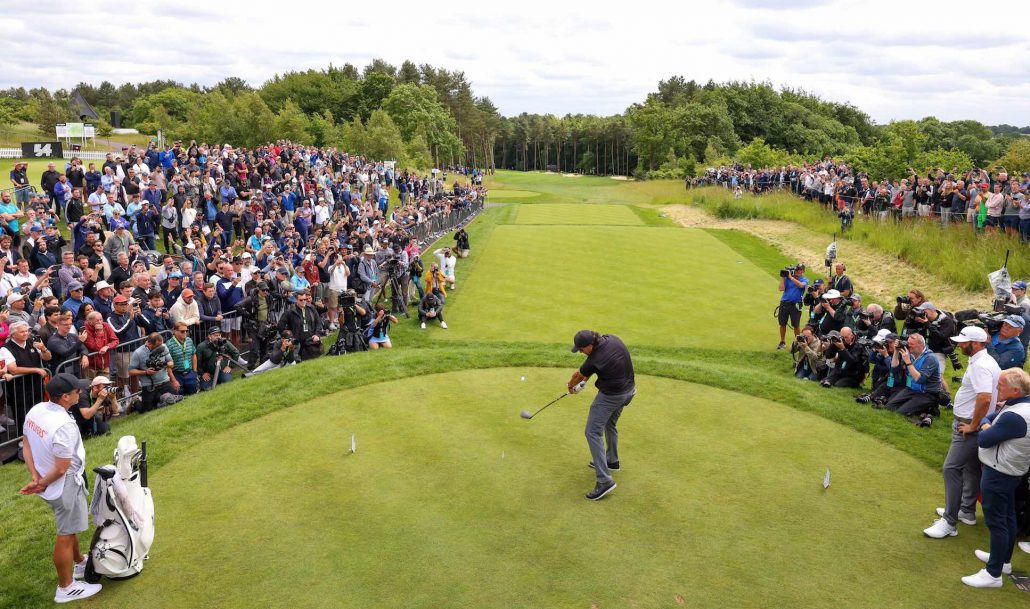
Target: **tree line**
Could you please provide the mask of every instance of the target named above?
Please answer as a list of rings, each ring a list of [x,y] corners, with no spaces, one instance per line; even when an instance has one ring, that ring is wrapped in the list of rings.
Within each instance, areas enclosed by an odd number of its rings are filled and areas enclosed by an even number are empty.
[[[211,88],[162,80],[136,84],[80,83],[74,88],[105,118],[112,111],[120,111],[125,123],[151,135],[161,129],[166,138],[203,140],[249,146],[277,139],[340,147],[379,158],[391,158],[411,167],[465,164],[479,167],[627,175],[645,178],[681,178],[709,167],[737,162],[759,167],[790,164],[829,157],[842,158],[880,179],[907,176],[908,168],[1005,166],[1010,171],[1030,171],[1030,127],[988,126],[973,120],[943,122],[933,117],[878,125],[852,104],[828,101],[799,89],[776,88],[767,82],[700,83],[677,76],[662,81],[644,100],[613,116],[532,114],[502,117],[489,97],[475,95],[464,73],[406,61],[397,67],[377,58],[360,71],[352,65],[278,74],[255,89],[238,77],[229,77]],[[20,119],[36,122],[44,134],[52,134],[55,123],[74,119],[76,112],[68,90],[10,88],[0,92],[0,126]],[[101,119],[101,134],[110,127]]]

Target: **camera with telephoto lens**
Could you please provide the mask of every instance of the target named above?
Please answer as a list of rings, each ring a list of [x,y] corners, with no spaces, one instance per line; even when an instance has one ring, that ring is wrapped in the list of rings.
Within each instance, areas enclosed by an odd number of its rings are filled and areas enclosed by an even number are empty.
[[[349,289],[341,295],[341,299],[340,303],[342,307],[346,308],[350,308],[356,305],[357,296],[355,290]]]
[[[789,276],[793,276],[799,268],[797,265],[792,265],[780,270],[779,276],[785,278]]]
[[[911,304],[911,300],[909,296],[905,295],[903,296],[898,296],[896,300],[898,304]]]
[[[162,345],[152,351],[151,351],[147,358],[145,365],[147,369],[157,371],[165,367],[166,367],[166,359],[168,352],[167,347]]]

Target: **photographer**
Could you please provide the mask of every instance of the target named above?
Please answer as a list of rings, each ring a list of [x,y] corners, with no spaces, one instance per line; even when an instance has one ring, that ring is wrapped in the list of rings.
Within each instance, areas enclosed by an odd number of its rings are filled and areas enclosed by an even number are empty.
[[[358,279],[354,288],[359,291],[364,290],[363,300],[370,302],[376,290],[380,287],[379,280],[379,270],[375,260],[375,253],[370,245],[365,245],[362,251],[362,255],[358,264],[356,276]]]
[[[872,339],[870,361],[873,367],[871,375],[871,392],[856,397],[856,403],[867,403],[872,402],[874,408],[883,408],[886,404],[903,386],[905,377],[905,369],[900,359],[895,357],[899,339],[898,335],[885,329]]]
[[[814,322],[815,318],[815,308],[822,300],[822,296],[825,292],[825,282],[821,279],[816,279],[806,290],[802,301],[803,305],[808,307],[808,316],[807,323],[810,324]]]
[[[425,290],[422,281],[422,276],[424,272],[424,267],[423,262],[416,249],[409,254],[409,289],[406,298],[407,302],[411,300],[410,286],[414,285],[418,292],[420,301],[425,297]]]
[[[147,338],[145,342],[131,354],[128,366],[129,375],[133,378],[139,379],[142,391],[142,403],[140,407],[140,412],[147,412],[159,407],[159,402],[162,395],[174,391],[178,392],[180,388],[178,381],[172,375],[173,361],[161,335],[153,332]]]
[[[111,382],[106,376],[98,376],[92,380],[89,392],[80,392],[78,406],[70,409],[83,437],[107,435],[110,431],[109,420],[119,414],[120,410],[117,398],[116,392],[111,389]]]
[[[342,294],[340,302],[341,318],[340,330],[334,348],[333,354],[363,351],[368,348],[368,339],[365,330],[371,320],[370,307],[366,302],[358,300],[357,293],[353,290],[348,290]]]
[[[246,377],[256,375],[272,369],[283,367],[287,365],[296,364],[301,362],[301,358],[295,342],[293,334],[290,330],[283,330],[277,339],[271,341],[272,344],[270,357],[251,372],[243,374]]]
[[[915,308],[924,303],[926,299],[922,292],[917,289],[913,289],[904,296],[898,296],[896,306],[894,312],[894,318],[898,320],[903,320],[903,326],[901,330],[901,337],[905,339],[909,334],[921,331],[923,325],[916,321],[916,313]]]
[[[470,248],[468,235],[464,228],[459,228],[454,235],[454,239],[456,243],[457,256],[461,258],[468,258]]]
[[[170,314],[168,310],[165,306],[166,300],[160,291],[155,289],[150,291],[147,304],[142,310],[142,315],[144,319],[143,328],[148,334],[154,332],[163,333],[172,329],[172,323]]]
[[[1018,368],[1022,367],[1026,360],[1026,351],[1019,338],[1026,325],[1025,321],[1021,315],[1008,315],[1000,326],[998,331],[987,344],[987,350],[991,357],[995,359],[1001,369]]]
[[[327,270],[328,278],[328,307],[330,327],[330,331],[339,328],[340,299],[347,290],[348,279],[350,271],[343,254],[336,250],[330,250],[328,254],[329,262]]]
[[[821,382],[822,387],[859,387],[868,373],[868,357],[865,346],[856,341],[854,333],[850,328],[844,327],[839,332],[833,332],[827,336],[829,344],[823,351],[826,360],[835,364]]]
[[[321,317],[314,306],[310,304],[311,297],[309,292],[302,291],[296,294],[295,306],[290,307],[285,311],[278,324],[279,331],[289,330],[296,341],[302,359],[307,360],[317,358],[322,354],[321,336],[323,328]]]
[[[428,292],[423,298],[419,305],[419,317],[421,329],[425,329],[427,320],[439,320],[441,329],[447,329],[447,325],[442,316],[443,300],[433,292]]]
[[[869,305],[864,312],[860,311],[856,314],[855,328],[857,336],[864,338],[871,339],[879,334],[883,329],[891,333],[896,333],[896,324],[893,316],[887,312],[878,304],[873,303]]]
[[[939,395],[942,389],[941,364],[928,347],[923,336],[919,334],[911,334],[904,344],[899,343],[892,357],[892,368],[900,366],[905,372],[904,386],[897,391],[886,404],[886,409],[893,411],[905,416],[924,418],[937,411]]]
[[[828,370],[822,350],[822,343],[815,335],[815,329],[808,324],[795,339],[797,349],[801,354],[795,368],[795,376],[803,380],[820,381],[824,378]]]
[[[382,303],[375,305],[375,318],[373,319],[371,332],[369,338],[369,349],[376,350],[381,347],[386,349],[393,348],[389,336],[389,328],[391,323],[397,323],[397,318],[391,314],[386,312],[384,305]]]
[[[838,332],[845,327],[849,316],[849,308],[847,303],[843,301],[839,292],[831,289],[825,292],[822,296],[820,303],[815,306],[814,311],[817,334],[824,338],[832,332]]]
[[[808,284],[808,280],[805,276],[806,267],[803,263],[799,263],[795,266],[780,270],[780,275],[778,288],[782,295],[777,311],[777,316],[779,324],[779,341],[777,349],[782,349],[786,346],[785,341],[786,329],[788,321],[793,329],[795,338],[799,335],[802,304]]]
[[[115,354],[112,363],[117,375],[116,381],[118,389],[122,390],[128,385],[133,393],[139,386],[139,381],[137,375],[131,375],[129,371],[132,346],[140,337],[140,329],[144,321],[139,311],[138,303],[122,294],[118,294],[113,300],[115,310],[108,320],[118,339],[119,344],[115,349]]]
[[[926,340],[927,347],[938,361],[942,380],[946,364],[945,360],[946,356],[950,358],[954,370],[960,370],[962,365],[955,353],[955,344],[949,339],[958,333],[957,323],[950,313],[938,310],[932,302],[923,302],[912,311],[914,322],[921,328],[920,332]]]
[[[274,311],[273,298],[268,282],[260,281],[249,290],[247,297],[237,305],[236,310],[240,312],[246,332],[251,338],[250,350],[256,354],[257,361],[263,361],[267,353],[266,339],[274,318]]]
[[[200,377],[200,389],[205,392],[217,384],[223,384],[232,380],[231,368],[234,361],[238,361],[241,353],[224,337],[220,327],[216,325],[209,327],[207,339],[197,347],[197,370]]]

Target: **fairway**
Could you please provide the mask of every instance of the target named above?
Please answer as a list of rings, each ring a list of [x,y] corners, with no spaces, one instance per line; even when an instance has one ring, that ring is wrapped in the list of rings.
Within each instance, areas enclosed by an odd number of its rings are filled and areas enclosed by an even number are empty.
[[[517,224],[577,225],[614,225],[643,226],[644,222],[627,206],[601,206],[572,204],[526,205],[518,205]]]
[[[551,342],[570,339],[577,330],[587,326],[622,336],[628,343],[734,349],[759,349],[771,345],[771,304],[777,301],[776,280],[704,231],[692,229],[606,226],[583,228],[578,227],[501,225],[496,228],[471,273],[460,282],[453,305],[447,303],[446,318],[452,321],[445,338]],[[732,319],[735,329],[731,340],[726,335],[724,323]],[[593,206],[582,205],[584,215],[596,210]]]
[[[931,497],[940,490],[932,471],[904,455],[843,427],[771,402],[682,382],[650,377],[638,377],[639,392],[620,423],[623,470],[615,474],[619,488],[602,503],[587,502],[581,495],[594,484],[581,429],[593,390],[569,398],[532,421],[521,420],[516,412],[551,399],[563,387],[566,371],[550,369],[496,369],[425,376],[337,393],[272,414],[210,439],[154,475],[160,537],[142,578],[108,585],[95,606],[328,607],[649,607],[676,606],[676,596],[697,607],[959,607],[975,601],[977,592],[941,586],[925,575],[969,566],[974,536],[942,543],[925,540],[917,531],[931,516],[932,505],[913,505],[912,497]],[[820,484],[827,466],[833,469],[833,486],[825,491]],[[1020,598],[1012,586],[991,598]],[[348,455],[351,434],[356,434],[358,453]],[[855,527],[855,511],[865,513],[864,526]]]

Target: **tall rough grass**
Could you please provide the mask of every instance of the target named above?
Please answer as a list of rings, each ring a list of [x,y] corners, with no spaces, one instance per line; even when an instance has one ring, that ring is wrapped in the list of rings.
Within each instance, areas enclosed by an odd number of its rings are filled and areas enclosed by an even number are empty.
[[[1005,260],[1006,251],[1010,251],[1008,268],[1014,280],[1030,277],[1030,246],[1002,233],[990,234],[974,232],[969,225],[959,224],[943,227],[937,222],[915,219],[898,222],[890,220],[884,222],[857,216],[852,229],[843,238],[867,244],[889,255],[910,263],[957,287],[979,292],[989,287],[987,274],[1001,267]],[[817,203],[804,201],[790,194],[775,193],[758,197],[747,196],[737,201],[730,192],[714,187],[694,191],[689,195],[691,203],[722,219],[767,219],[794,222],[812,230],[841,237],[839,220],[833,212],[823,210]]]

